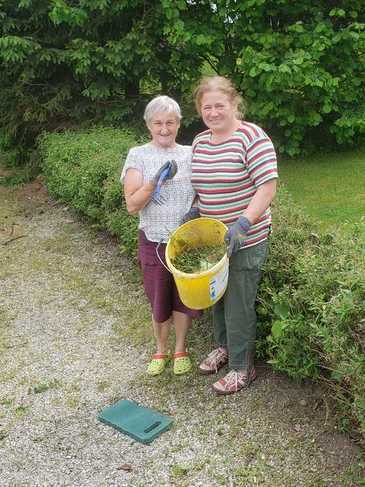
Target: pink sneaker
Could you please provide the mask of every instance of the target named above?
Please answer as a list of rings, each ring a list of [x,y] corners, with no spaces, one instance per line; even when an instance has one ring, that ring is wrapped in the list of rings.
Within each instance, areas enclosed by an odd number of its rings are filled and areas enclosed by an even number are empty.
[[[232,394],[248,387],[252,381],[256,380],[256,372],[253,367],[248,375],[242,371],[232,370],[228,372],[228,374],[213,384],[212,387],[215,392],[220,395],[225,395]]]
[[[214,374],[218,372],[218,370],[228,363],[228,354],[225,348],[219,347],[211,352],[201,363],[198,368],[200,373],[204,375]]]

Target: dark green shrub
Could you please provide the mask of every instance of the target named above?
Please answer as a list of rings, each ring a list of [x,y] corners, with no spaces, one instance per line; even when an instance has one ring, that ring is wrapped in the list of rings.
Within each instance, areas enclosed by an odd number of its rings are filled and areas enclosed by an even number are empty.
[[[67,2],[62,0],[2,0],[0,7],[0,150],[12,150],[16,164],[23,163],[37,136],[44,130],[53,131],[102,121],[106,124],[119,126],[121,122],[134,123],[139,120],[146,102],[155,94],[162,92],[177,96],[186,85],[191,71],[198,77],[201,60],[182,49],[175,49],[166,42],[165,27],[170,21],[164,5],[160,2],[147,3],[143,0],[136,0],[132,2],[117,2],[88,0]]]

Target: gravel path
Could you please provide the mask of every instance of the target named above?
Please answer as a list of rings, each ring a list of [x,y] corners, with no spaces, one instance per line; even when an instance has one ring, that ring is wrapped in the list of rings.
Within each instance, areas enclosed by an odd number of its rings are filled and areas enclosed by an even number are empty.
[[[348,437],[336,431],[327,400],[320,389],[311,385],[298,386],[261,363],[257,381],[247,392],[228,397],[215,397],[209,390],[210,379],[194,373],[187,377],[175,378],[170,370],[157,380],[146,377],[144,371],[152,347],[148,308],[140,284],[140,277],[132,262],[120,256],[117,245],[78,220],[62,205],[52,203],[40,183],[36,182],[16,191],[0,187],[0,486],[7,486],[230,486],[361,486],[357,469],[361,453]],[[97,421],[96,416],[105,407],[125,397],[168,414],[174,418],[174,426],[147,447]],[[210,343],[204,324],[198,323],[191,338],[193,357],[197,362],[208,348]]]

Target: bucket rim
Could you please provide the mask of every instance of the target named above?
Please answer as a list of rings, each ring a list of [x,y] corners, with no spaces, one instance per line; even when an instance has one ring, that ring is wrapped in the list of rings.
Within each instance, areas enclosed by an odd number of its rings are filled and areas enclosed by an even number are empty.
[[[188,226],[194,222],[203,221],[207,221],[217,223],[222,226],[227,230],[228,230],[228,228],[226,224],[219,220],[215,218],[203,217],[199,217],[188,221],[178,226],[172,233],[170,237],[171,238],[177,230],[179,230],[186,226]]]

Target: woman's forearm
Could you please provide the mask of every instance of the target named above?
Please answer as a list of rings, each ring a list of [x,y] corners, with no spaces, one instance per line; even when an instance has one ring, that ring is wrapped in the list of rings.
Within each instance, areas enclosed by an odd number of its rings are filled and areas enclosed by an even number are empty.
[[[243,215],[253,224],[258,220],[269,206],[273,199],[276,193],[276,179],[269,181],[258,188],[256,193],[253,197],[248,207],[244,210]]]
[[[155,188],[155,183],[149,182],[140,187],[139,189],[132,193],[127,194],[125,191],[125,197],[126,201],[127,209],[130,214],[136,214],[148,204],[151,198],[151,196]]]

